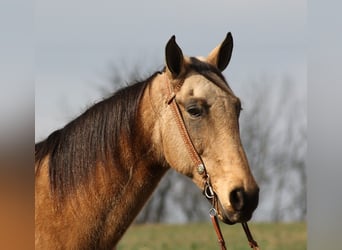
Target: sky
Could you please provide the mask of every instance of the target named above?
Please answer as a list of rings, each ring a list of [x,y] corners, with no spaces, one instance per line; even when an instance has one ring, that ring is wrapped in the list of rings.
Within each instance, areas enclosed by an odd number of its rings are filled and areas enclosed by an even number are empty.
[[[193,56],[206,55],[223,40],[227,32],[232,32],[234,40],[233,55],[230,64],[224,73],[234,91],[243,94],[245,88],[254,88],[252,80],[268,76],[277,84],[283,77],[289,77],[298,83],[300,95],[306,96],[306,2],[302,0],[278,1],[271,0],[251,1],[244,0],[240,1],[184,1],[176,0],[171,2],[155,1],[88,1],[81,0],[67,1],[36,0],[34,8],[35,17],[35,140],[39,141],[77,116],[93,103],[102,98],[101,86],[108,86],[111,73],[111,65],[122,66],[122,70],[138,65],[142,72],[152,73],[163,66],[165,44],[172,35],[176,35],[176,39],[184,54]]]

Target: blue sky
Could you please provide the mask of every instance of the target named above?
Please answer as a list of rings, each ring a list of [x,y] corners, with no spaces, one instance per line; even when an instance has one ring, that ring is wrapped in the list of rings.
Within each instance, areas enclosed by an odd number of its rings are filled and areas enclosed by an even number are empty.
[[[164,61],[164,47],[169,38],[174,34],[184,53],[191,56],[208,54],[225,36],[228,31],[232,32],[234,39],[234,49],[231,63],[224,72],[236,93],[241,93],[245,87],[252,88],[248,81],[266,75],[276,80],[288,75],[299,83],[304,96],[306,89],[306,1],[273,1],[269,0],[255,1],[186,1],[177,0],[172,2],[152,1],[83,1],[79,0],[69,1],[36,0],[35,7],[35,141],[43,139],[50,133],[81,113],[88,106],[101,98],[99,87],[107,84],[111,64],[119,65],[124,63],[126,68],[137,64],[141,66],[142,72],[152,72],[160,68]]]

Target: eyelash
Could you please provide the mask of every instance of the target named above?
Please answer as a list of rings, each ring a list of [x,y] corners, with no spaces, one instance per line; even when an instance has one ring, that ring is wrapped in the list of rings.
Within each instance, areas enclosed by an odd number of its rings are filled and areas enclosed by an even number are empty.
[[[202,108],[201,108],[196,105],[192,105],[188,107],[186,108],[188,109],[186,109],[188,113],[189,113],[191,117],[196,118],[198,118],[202,116],[203,112]]]

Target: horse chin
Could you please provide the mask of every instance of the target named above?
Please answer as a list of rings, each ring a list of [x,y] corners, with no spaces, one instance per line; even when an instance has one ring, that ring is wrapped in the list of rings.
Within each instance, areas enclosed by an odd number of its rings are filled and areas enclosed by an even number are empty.
[[[219,212],[218,217],[223,223],[230,225],[236,224],[236,222],[231,221],[228,217],[224,216],[222,216]]]
[[[231,212],[227,211],[229,210],[224,209],[220,202],[217,210],[218,218],[224,223],[229,225],[233,225],[233,224],[246,222],[250,220],[252,216],[252,214],[248,214],[237,211]]]
[[[233,225],[233,224],[246,222],[250,220],[251,216],[245,216],[238,212],[234,213],[233,213],[230,215],[226,214],[228,213],[223,213],[223,216],[221,212],[218,212],[218,218],[224,223],[229,225]]]

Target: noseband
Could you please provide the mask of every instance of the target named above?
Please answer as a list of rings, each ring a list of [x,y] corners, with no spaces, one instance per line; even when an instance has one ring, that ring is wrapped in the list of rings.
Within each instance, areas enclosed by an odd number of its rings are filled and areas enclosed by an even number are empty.
[[[203,181],[203,193],[206,198],[211,201],[212,206],[210,210],[209,209],[209,214],[221,248],[221,250],[227,250],[225,243],[219,224],[217,216],[217,211],[215,207],[217,207],[218,198],[212,187],[210,181],[210,177],[207,171],[204,163],[197,151],[190,137],[181,115],[179,107],[176,101],[176,94],[179,90],[183,83],[183,81],[179,82],[174,89],[172,87],[168,78],[166,74],[165,74],[167,89],[167,96],[166,103],[170,106],[175,120],[180,133],[185,145],[194,165],[197,169],[197,173],[202,177]],[[255,250],[259,250],[258,244],[253,238],[246,221],[241,223],[247,237],[250,247]]]

